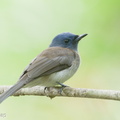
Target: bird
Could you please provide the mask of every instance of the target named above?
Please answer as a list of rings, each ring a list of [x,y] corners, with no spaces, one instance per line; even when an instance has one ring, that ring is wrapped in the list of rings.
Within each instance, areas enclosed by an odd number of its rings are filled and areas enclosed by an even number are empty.
[[[41,86],[49,87],[58,85],[65,86],[63,83],[74,75],[78,68],[80,63],[80,58],[78,52],[78,44],[81,39],[87,35],[88,34],[76,35],[75,34],[68,32],[63,32],[65,33],[61,33],[54,37],[51,43],[48,48],[43,51],[35,58],[32,61],[25,69],[19,78],[15,85],[14,85],[0,96],[0,103],[1,103],[7,98],[12,95],[17,91],[22,88],[28,87]]]

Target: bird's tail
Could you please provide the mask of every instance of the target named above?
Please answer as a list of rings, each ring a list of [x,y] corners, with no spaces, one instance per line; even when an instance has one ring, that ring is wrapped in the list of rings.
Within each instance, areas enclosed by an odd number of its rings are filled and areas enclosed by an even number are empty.
[[[1,103],[7,98],[12,95],[18,90],[25,85],[25,82],[23,81],[18,81],[17,83],[4,93],[1,95],[0,96],[0,103]]]

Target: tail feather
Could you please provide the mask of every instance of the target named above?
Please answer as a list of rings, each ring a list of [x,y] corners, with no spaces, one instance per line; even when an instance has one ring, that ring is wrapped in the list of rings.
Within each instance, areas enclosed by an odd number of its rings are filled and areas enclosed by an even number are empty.
[[[7,98],[12,95],[18,90],[25,85],[24,81],[20,81],[18,82],[8,90],[6,92],[1,95],[0,96],[0,103],[1,103]]]

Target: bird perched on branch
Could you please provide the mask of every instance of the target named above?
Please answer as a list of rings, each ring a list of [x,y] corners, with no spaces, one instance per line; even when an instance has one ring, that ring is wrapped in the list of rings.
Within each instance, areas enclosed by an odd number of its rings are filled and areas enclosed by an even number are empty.
[[[79,56],[77,51],[78,43],[81,39],[87,35],[87,34],[80,35],[76,35],[71,33],[66,32],[68,33],[62,33],[56,36],[52,41],[52,42],[48,48],[42,52],[29,64],[20,77],[17,83],[14,85],[7,91],[0,96],[0,103],[20,89],[20,88],[25,87],[42,86],[48,87],[58,85],[65,86],[63,83],[67,80],[72,77],[77,70],[79,66],[80,62]]]

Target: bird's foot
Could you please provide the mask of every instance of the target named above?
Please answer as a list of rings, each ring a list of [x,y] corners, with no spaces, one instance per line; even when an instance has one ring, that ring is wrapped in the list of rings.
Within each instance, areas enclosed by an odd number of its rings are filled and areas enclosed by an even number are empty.
[[[59,92],[62,96],[62,92],[65,87],[69,87],[69,86],[62,84],[64,83],[57,82],[57,84],[61,85],[60,90],[59,88]]]

